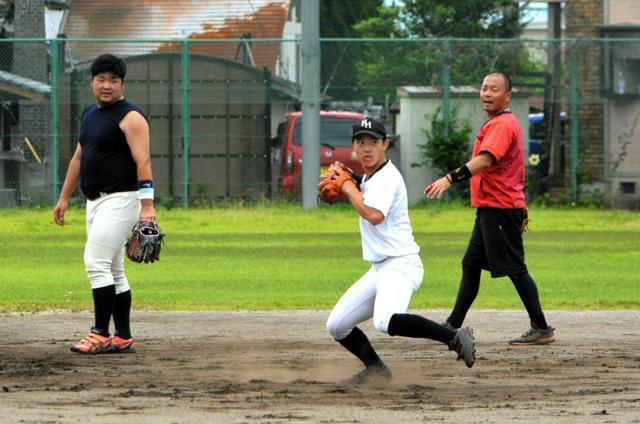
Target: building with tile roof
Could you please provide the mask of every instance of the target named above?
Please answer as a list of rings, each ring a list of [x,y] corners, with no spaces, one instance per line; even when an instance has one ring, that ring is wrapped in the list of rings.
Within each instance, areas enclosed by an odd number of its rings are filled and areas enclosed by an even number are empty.
[[[51,194],[50,163],[57,162],[63,172],[78,141],[79,119],[82,110],[95,101],[89,89],[90,64],[98,55],[108,52],[124,57],[128,66],[125,95],[141,106],[150,120],[155,176],[158,181],[158,194],[162,197],[180,198],[183,193],[183,100],[190,103],[190,176],[191,194],[209,197],[268,197],[273,185],[270,161],[270,141],[280,120],[299,103],[299,88],[296,83],[299,48],[277,41],[284,37],[299,38],[301,28],[296,8],[300,0],[134,0],[72,0],[23,0],[19,2],[0,0],[0,38],[60,38],[59,71],[52,73],[49,43],[32,41],[1,43],[0,62],[0,93],[11,106],[1,118],[11,132],[2,150],[23,151],[22,138],[28,136],[45,163],[44,167],[30,164],[29,173],[4,172],[12,178],[11,182],[0,181],[0,186],[15,187],[18,199],[42,199]],[[51,132],[48,126],[50,78],[57,74],[59,122],[57,135],[59,158],[50,158]],[[184,64],[182,54],[184,40],[189,42],[188,78],[191,89],[182,91]]]
[[[181,52],[181,43],[174,40],[208,40],[215,41],[210,43],[195,42],[189,47],[192,53],[218,57],[230,60],[247,62],[247,57],[251,58],[247,63],[259,69],[266,68],[275,75],[280,53],[280,42],[260,43],[258,48],[250,49],[251,39],[282,39],[289,12],[290,0],[234,0],[214,1],[192,0],[112,0],[106,1],[74,0],[68,12],[68,16],[61,28],[66,37],[73,39],[120,39],[109,43],[77,42],[68,42],[67,58],[72,64],[91,60],[101,53],[108,52],[122,56],[135,56],[160,52]],[[230,39],[246,39],[244,43],[224,41]],[[144,39],[154,41],[146,42],[136,42]]]

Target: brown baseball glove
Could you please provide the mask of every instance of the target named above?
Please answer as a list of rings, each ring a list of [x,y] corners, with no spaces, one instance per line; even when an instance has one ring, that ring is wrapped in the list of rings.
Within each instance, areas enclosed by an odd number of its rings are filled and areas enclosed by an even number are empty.
[[[342,186],[347,181],[352,181],[357,186],[356,180],[353,176],[353,172],[349,168],[331,167],[326,173],[322,175],[319,184],[318,184],[319,198],[323,201],[330,204],[340,201],[348,200],[346,194],[342,192]]]
[[[525,206],[524,211],[524,215],[523,220],[521,226],[521,233],[523,233],[528,230],[528,225],[530,222],[529,216],[528,214],[528,210]]]

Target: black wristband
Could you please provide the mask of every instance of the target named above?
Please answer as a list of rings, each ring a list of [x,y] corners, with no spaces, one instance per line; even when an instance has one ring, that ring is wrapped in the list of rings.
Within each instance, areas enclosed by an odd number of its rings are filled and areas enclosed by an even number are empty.
[[[461,181],[466,180],[472,177],[472,175],[470,171],[466,165],[464,165],[452,171],[451,171],[447,174],[450,178],[452,183],[460,182]]]
[[[154,188],[154,184],[152,180],[140,180],[136,183],[138,184],[138,189],[149,188]]]

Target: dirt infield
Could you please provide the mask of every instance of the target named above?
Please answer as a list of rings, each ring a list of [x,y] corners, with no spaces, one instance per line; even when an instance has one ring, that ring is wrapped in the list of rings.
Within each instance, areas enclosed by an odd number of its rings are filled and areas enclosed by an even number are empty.
[[[0,422],[5,423],[344,423],[408,423],[431,422],[456,423],[640,423],[640,311],[600,312],[548,312],[548,321],[557,328],[558,343],[530,348],[508,346],[506,340],[526,330],[526,315],[520,311],[471,311],[466,323],[476,330],[477,364],[470,370],[442,345],[430,341],[389,337],[376,333],[368,322],[362,327],[394,372],[394,379],[388,384],[357,387],[340,384],[340,380],[359,370],[360,365],[325,333],[324,324],[328,312],[288,312],[134,313],[133,324],[138,350],[135,354],[84,356],[69,352],[69,345],[84,335],[93,317],[88,313],[0,314]],[[446,316],[445,311],[420,311],[438,322]]]

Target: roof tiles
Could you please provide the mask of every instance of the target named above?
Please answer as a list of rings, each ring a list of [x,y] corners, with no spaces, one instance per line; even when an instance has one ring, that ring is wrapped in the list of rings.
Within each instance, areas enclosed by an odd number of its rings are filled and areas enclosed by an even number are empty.
[[[102,43],[88,42],[69,42],[69,57],[74,62],[88,61],[105,52],[126,56],[158,52],[179,52],[182,46],[174,40],[183,39],[201,40],[206,39],[239,39],[248,32],[253,40],[252,52],[256,68],[268,67],[273,72],[281,45],[274,42],[257,46],[257,38],[282,38],[284,25],[287,19],[289,4],[288,0],[105,0],[73,0],[64,30],[65,35],[69,38],[101,38],[137,40],[146,39],[154,42],[130,42],[122,41]],[[237,55],[238,42],[226,43],[193,43],[190,47],[191,52],[221,57],[231,60],[241,60],[242,55]]]

